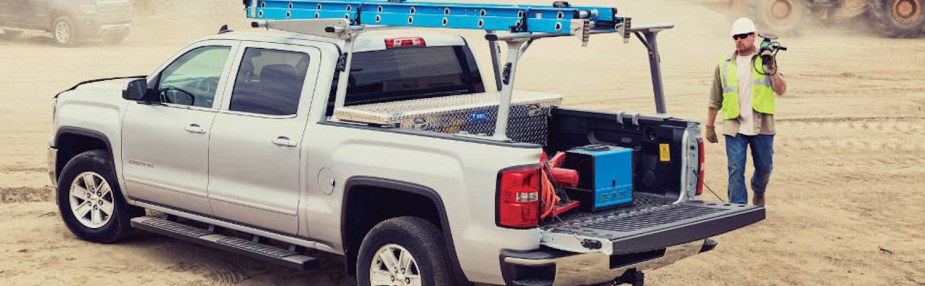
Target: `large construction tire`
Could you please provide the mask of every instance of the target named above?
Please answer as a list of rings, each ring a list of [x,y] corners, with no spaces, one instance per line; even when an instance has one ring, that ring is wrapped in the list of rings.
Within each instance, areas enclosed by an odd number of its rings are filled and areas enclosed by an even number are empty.
[[[869,0],[869,15],[871,24],[875,30],[884,35],[897,38],[910,38],[915,37],[921,34],[925,28],[925,13],[923,13],[923,4],[925,4],[925,0]]]
[[[780,35],[792,35],[797,34],[811,14],[810,4],[808,0],[748,0],[748,12],[754,19],[759,28],[759,32],[766,33],[764,32]]]

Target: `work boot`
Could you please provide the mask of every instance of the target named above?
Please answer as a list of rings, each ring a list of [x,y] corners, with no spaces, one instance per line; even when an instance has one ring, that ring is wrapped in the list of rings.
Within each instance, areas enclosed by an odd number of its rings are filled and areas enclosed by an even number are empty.
[[[753,205],[760,207],[764,207],[765,205],[765,194],[756,192],[754,194],[752,202],[753,202]]]

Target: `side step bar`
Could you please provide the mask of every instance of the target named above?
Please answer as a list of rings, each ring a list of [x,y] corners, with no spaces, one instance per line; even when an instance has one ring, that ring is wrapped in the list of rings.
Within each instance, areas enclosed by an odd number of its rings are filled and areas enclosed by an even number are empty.
[[[317,268],[318,262],[316,258],[301,254],[293,251],[240,238],[214,233],[208,230],[154,217],[136,217],[131,220],[131,226],[138,229],[183,240],[221,250],[235,253],[270,262],[277,263],[297,269],[306,270]]]

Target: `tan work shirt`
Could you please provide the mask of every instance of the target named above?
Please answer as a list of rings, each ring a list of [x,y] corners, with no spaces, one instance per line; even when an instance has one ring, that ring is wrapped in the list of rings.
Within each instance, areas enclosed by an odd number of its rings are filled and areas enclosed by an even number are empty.
[[[774,135],[775,131],[773,115],[761,113],[752,109],[752,119],[754,134],[769,135]],[[709,104],[709,107],[719,110],[722,110],[723,92],[720,71],[720,67],[717,66],[714,77],[714,82],[712,88]],[[730,136],[735,136],[740,130],[740,120],[733,119],[725,120],[724,118],[721,133]]]

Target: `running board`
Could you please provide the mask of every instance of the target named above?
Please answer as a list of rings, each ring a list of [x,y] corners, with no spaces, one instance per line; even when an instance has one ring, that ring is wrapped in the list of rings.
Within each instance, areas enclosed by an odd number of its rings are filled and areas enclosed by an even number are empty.
[[[306,270],[317,268],[318,262],[316,258],[293,251],[245,239],[214,233],[208,230],[159,218],[146,216],[131,219],[131,226],[138,229],[199,244],[208,247],[240,254],[265,261],[277,263],[297,269]]]

